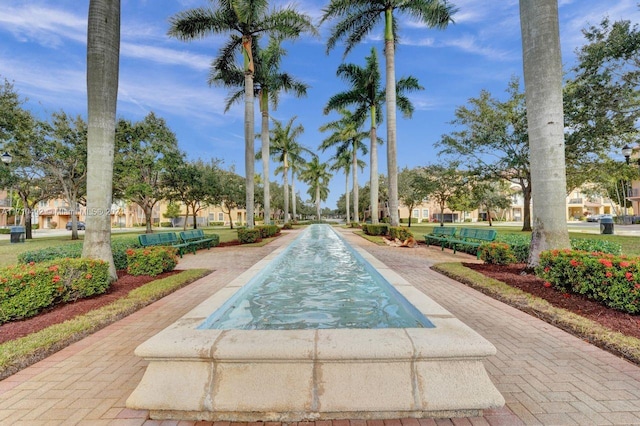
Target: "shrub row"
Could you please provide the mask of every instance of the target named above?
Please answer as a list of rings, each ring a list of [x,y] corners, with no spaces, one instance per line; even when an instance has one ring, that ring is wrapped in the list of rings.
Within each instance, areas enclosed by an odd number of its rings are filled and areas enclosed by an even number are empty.
[[[254,228],[259,230],[261,235],[261,238],[267,238],[271,237],[280,233],[280,228],[276,225],[259,225],[261,226],[257,226]]]
[[[570,238],[571,249],[592,252],[601,252],[616,255],[620,255],[622,251],[621,245],[617,243],[602,239],[574,238]],[[512,253],[516,259],[515,263],[527,263],[529,256],[529,252],[531,239],[530,235],[514,234],[499,234],[496,239],[497,242],[503,242],[509,245]]]
[[[146,275],[154,277],[162,273],[174,270],[178,261],[176,248],[168,246],[151,246],[153,247],[139,248],[134,249],[132,248],[126,250],[127,260],[127,272],[131,275]]]
[[[59,259],[49,262],[14,265],[0,269],[0,323],[31,317],[43,310],[58,303],[72,301],[105,292],[109,286],[108,264],[101,261],[89,259]]]
[[[565,293],[572,293],[581,294],[614,309],[634,314],[640,313],[640,258],[630,258],[623,256],[602,253],[571,250],[553,250],[540,253],[539,264],[536,268],[536,275],[545,280],[545,286],[555,288]]]
[[[392,239],[398,239],[403,241],[413,236],[410,230],[404,227],[392,227],[387,224],[383,223],[377,224],[362,224],[362,228],[364,233],[368,235],[377,236],[388,236]]]
[[[80,258],[82,254],[82,242],[78,242],[61,246],[45,248],[38,250],[28,251],[18,254],[18,262],[23,264],[36,263],[63,258]],[[125,238],[112,241],[112,249],[115,266],[117,270],[123,270],[127,268],[127,259],[126,250],[130,248],[135,248],[140,247],[137,238]]]
[[[256,228],[248,229],[250,228],[238,228],[237,231],[238,236],[238,240],[241,244],[245,244],[254,243],[260,241],[261,237],[261,231]]]

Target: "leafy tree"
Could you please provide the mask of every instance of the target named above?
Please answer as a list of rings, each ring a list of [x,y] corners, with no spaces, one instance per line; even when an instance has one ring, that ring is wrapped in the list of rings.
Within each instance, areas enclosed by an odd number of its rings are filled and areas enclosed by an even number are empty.
[[[377,138],[377,125],[382,122],[382,105],[385,99],[385,90],[381,88],[379,65],[375,46],[371,50],[371,55],[365,58],[366,62],[365,68],[354,64],[342,64],[338,67],[337,75],[350,83],[350,90],[335,95],[330,98],[324,110],[325,115],[331,110],[338,110],[351,106],[355,107],[354,120],[363,122],[368,115],[370,122],[369,138],[370,142],[370,191],[371,221],[375,224],[379,222],[377,204],[379,188],[378,175],[378,165],[377,144],[383,142]],[[396,83],[397,105],[405,117],[411,117],[414,109],[409,98],[405,96],[405,92],[425,89],[418,84],[416,77],[406,77],[401,79]]]
[[[178,148],[178,143],[175,135],[168,127],[165,121],[151,112],[141,122],[133,123],[120,119],[118,129],[118,150],[116,159],[118,174],[117,187],[126,199],[140,206],[144,213],[147,233],[152,233],[152,212],[155,205],[161,200],[168,196],[167,188],[163,184],[163,176],[169,170],[176,169],[178,165],[184,162],[183,154]]]
[[[414,207],[422,203],[429,195],[431,188],[424,179],[420,180],[420,170],[415,168],[413,169],[409,169],[405,166],[398,175],[398,193],[400,202],[409,209],[409,219],[408,226],[411,227],[412,212]]]
[[[85,204],[87,168],[87,123],[79,116],[72,118],[63,112],[53,114],[51,124],[45,125],[47,136],[37,148],[38,161],[42,166],[46,174],[59,185],[61,196],[69,205],[72,227],[72,240],[78,239],[77,222],[77,209],[79,204]]]
[[[520,11],[524,66],[524,75],[531,172],[533,207],[533,231],[528,266],[533,267],[538,264],[540,253],[544,250],[570,248],[566,217],[566,175],[562,87],[562,68],[559,37],[558,8],[557,0],[520,0]]]
[[[245,198],[244,199],[245,190],[244,186],[246,182],[242,177],[236,174],[234,169],[232,168],[229,170],[221,170],[220,175],[221,199],[220,204],[223,211],[228,215],[231,229],[233,229],[234,221],[231,215],[232,210],[244,208]]]
[[[24,102],[11,84],[6,79],[0,89],[0,139],[6,152],[10,152],[13,160],[8,166],[0,168],[0,182],[4,188],[12,188],[21,200],[24,210],[25,238],[32,239],[32,212],[39,202],[50,198],[52,194],[57,194],[57,187],[45,172],[38,161],[38,150],[44,140],[43,125],[34,118],[31,113],[22,107]]]
[[[332,147],[336,149],[338,157],[343,150],[351,153],[352,168],[353,190],[354,220],[358,221],[360,217],[359,212],[359,201],[357,172],[358,162],[358,150],[365,154],[367,153],[367,146],[361,141],[368,136],[366,133],[359,130],[362,125],[362,120],[356,120],[352,112],[344,108],[337,110],[341,115],[340,119],[328,123],[320,127],[320,131],[334,131],[331,135],[324,139],[319,148],[324,152],[327,149]]]
[[[320,202],[326,200],[329,193],[328,186],[331,175],[327,170],[327,164],[320,162],[318,157],[314,156],[311,161],[307,162],[304,170],[301,174],[300,178],[309,185],[308,193],[315,201],[317,221],[321,221],[321,215]]]
[[[458,188],[462,187],[464,183],[462,174],[458,169],[459,164],[456,161],[445,165],[441,164],[428,165],[422,168],[418,174],[414,176],[413,180],[414,184],[419,190],[421,194],[425,194],[430,199],[434,200],[440,208],[440,224],[444,227],[444,210],[453,198]]]
[[[202,7],[182,11],[170,18],[170,25],[169,35],[185,41],[202,38],[211,34],[225,34],[229,36],[228,42],[221,48],[213,66],[216,70],[228,70],[232,68],[230,64],[235,61],[235,52],[241,52],[243,57],[245,100],[245,173],[247,224],[251,229],[254,225],[254,75],[255,69],[253,43],[256,36],[267,34],[278,40],[296,38],[303,32],[316,33],[309,17],[299,13],[292,7],[268,11],[269,2],[265,0],[210,0],[214,7]]]
[[[117,278],[111,247],[111,219],[110,210],[112,199],[117,98],[119,77],[120,25],[120,0],[90,0],[89,5],[87,37],[87,86],[88,108],[87,157],[87,204],[86,229],[83,246],[83,257],[100,259],[109,263],[109,275],[114,282]]]
[[[592,26],[583,30],[587,43],[577,50],[577,64],[572,70],[574,76],[566,82],[564,90],[564,106],[565,126],[568,130],[565,134],[567,165],[567,180],[568,188],[580,187],[584,182],[593,182],[593,175],[607,163],[611,150],[636,141],[638,133],[636,124],[640,118],[640,99],[637,94],[640,87],[640,30],[637,24],[632,26],[630,21],[625,20],[612,23],[609,19],[605,17],[598,26]]]
[[[443,137],[436,145],[442,148],[440,153],[457,158],[464,162],[469,172],[480,179],[491,180],[506,179],[520,186],[524,199],[523,231],[531,231],[531,173],[524,93],[520,92],[518,78],[512,78],[506,91],[509,96],[507,100],[501,101],[495,98],[487,90],[482,90],[478,97],[469,99],[468,105],[459,107],[455,110],[455,119],[450,123],[461,128]]]
[[[483,207],[487,214],[487,219],[489,223],[489,226],[492,226],[492,213],[494,213],[501,209],[508,209],[511,205],[512,200],[510,195],[508,182],[501,180],[497,180],[493,181],[477,181],[472,183],[472,198],[477,206]]]
[[[167,205],[166,213],[163,213],[163,217],[170,219],[172,227],[173,226],[175,225],[174,219],[180,218],[181,214],[181,210],[180,206],[176,203],[172,201]]]
[[[186,230],[189,214],[191,214],[193,221],[193,229],[197,229],[197,213],[209,205],[206,200],[209,193],[216,190],[215,179],[215,172],[210,171],[211,167],[200,160],[193,162],[178,163],[169,166],[167,173],[162,174],[162,181],[161,185],[166,189],[166,196],[171,200],[180,200],[186,207],[185,220],[183,226]],[[213,173],[214,177],[206,181],[206,173]]]
[[[327,42],[327,51],[331,51],[340,40],[345,40],[345,56],[373,30],[382,19],[384,23],[384,48],[386,64],[386,92],[387,128],[387,164],[389,184],[389,205],[391,213],[391,223],[394,227],[399,225],[397,175],[396,107],[395,49],[398,27],[397,14],[405,14],[431,28],[445,28],[451,20],[456,8],[445,0],[331,0],[330,4],[325,8],[321,22],[335,19],[339,20],[332,29],[331,34]]]

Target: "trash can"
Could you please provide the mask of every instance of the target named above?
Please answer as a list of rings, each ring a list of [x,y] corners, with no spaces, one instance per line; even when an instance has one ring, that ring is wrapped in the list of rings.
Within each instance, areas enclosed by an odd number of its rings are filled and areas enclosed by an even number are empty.
[[[613,218],[609,217],[605,217],[600,219],[600,234],[614,234],[614,223]]]
[[[10,243],[21,243],[25,241],[25,228],[22,226],[14,226],[10,228]]]

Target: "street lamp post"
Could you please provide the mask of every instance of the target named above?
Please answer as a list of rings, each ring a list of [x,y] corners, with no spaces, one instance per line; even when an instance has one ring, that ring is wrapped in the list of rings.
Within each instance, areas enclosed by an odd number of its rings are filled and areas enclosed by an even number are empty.
[[[630,165],[630,158],[633,153],[634,149],[628,145],[625,145],[622,149],[621,151],[624,157],[625,157],[625,161],[627,165]],[[633,190],[632,183],[629,184],[631,191],[627,192],[625,199],[625,223],[627,219],[626,216],[627,216],[626,211],[626,199],[627,197],[631,197],[633,195],[632,190]],[[640,169],[640,158],[639,158],[634,161],[634,165],[637,165]],[[634,214],[636,214],[636,210],[634,208]]]

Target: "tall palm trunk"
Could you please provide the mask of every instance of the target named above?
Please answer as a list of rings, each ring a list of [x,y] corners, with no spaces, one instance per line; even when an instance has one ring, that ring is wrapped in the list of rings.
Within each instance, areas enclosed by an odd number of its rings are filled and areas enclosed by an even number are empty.
[[[349,192],[349,175],[348,170],[346,170],[345,177],[345,191],[346,211],[346,224],[350,223],[350,213]]]
[[[287,156],[285,155],[283,166],[283,180],[284,202],[284,223],[289,222],[289,194],[288,173],[289,165]]]
[[[260,107],[262,115],[261,128],[261,153],[262,157],[263,179],[264,190],[263,193],[264,199],[263,203],[264,217],[264,224],[271,224],[270,199],[269,164],[269,153],[270,149],[269,130],[268,92],[264,87],[260,93]]]
[[[353,193],[354,215],[354,221],[358,223],[360,219],[359,214],[359,189],[357,175],[357,142],[354,138],[353,145],[352,159],[353,187]]]
[[[296,203],[295,182],[295,173],[294,168],[292,168],[291,183],[291,196],[292,214],[292,218],[295,223],[297,215],[296,207]]]
[[[370,140],[371,144],[370,149],[370,205],[371,221],[373,225],[379,223],[378,210],[378,195],[379,191],[378,172],[377,136],[376,119],[375,121],[376,111],[376,106],[371,106],[371,119]]]
[[[386,72],[386,101],[387,123],[387,155],[389,212],[391,221],[391,226],[399,226],[398,201],[398,184],[397,155],[396,132],[396,94],[394,46],[394,41],[392,27],[392,9],[385,10],[385,50]]]
[[[543,250],[570,248],[565,212],[566,204],[566,180],[563,111],[562,84],[562,68],[559,38],[558,7],[557,0],[520,0],[520,11],[523,51],[525,88],[530,154],[533,207],[533,229],[530,254],[528,262],[530,267],[538,264],[540,254]]]
[[[252,40],[251,36],[243,36],[243,50],[245,69],[245,127],[244,131],[245,135],[245,175],[246,197],[246,226],[253,229],[254,223],[254,163],[255,159],[254,146],[254,92],[253,85],[254,69],[251,48]]]
[[[321,212],[320,205],[321,201],[320,196],[320,185],[318,181],[318,184],[316,188],[316,197],[315,203],[316,201],[316,207],[317,221],[319,222],[321,219]]]
[[[111,246],[111,234],[110,211],[112,200],[113,167],[115,144],[116,112],[119,72],[120,28],[120,0],[91,0],[89,4],[87,50],[87,85],[88,107],[87,162],[87,208],[86,221],[87,227],[83,247],[83,257],[94,258],[108,262],[110,279],[115,281],[117,277]]]

